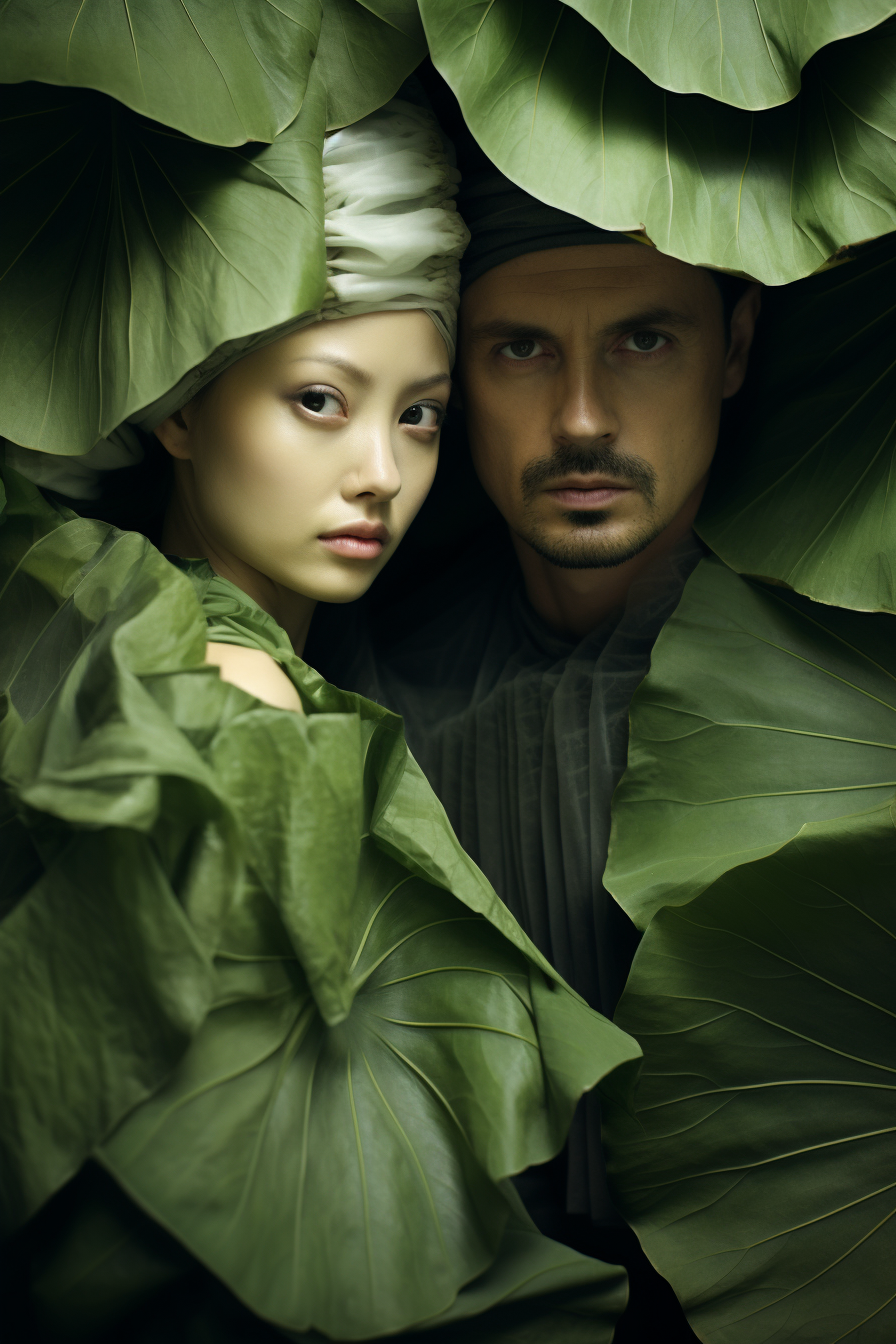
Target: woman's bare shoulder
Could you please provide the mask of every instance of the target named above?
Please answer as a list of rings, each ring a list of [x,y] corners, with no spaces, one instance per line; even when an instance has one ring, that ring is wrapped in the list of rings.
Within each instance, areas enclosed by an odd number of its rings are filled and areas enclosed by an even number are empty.
[[[278,663],[267,652],[242,646],[211,641],[207,644],[206,662],[218,667],[222,679],[236,686],[273,707],[303,713],[301,700],[294,686]]]

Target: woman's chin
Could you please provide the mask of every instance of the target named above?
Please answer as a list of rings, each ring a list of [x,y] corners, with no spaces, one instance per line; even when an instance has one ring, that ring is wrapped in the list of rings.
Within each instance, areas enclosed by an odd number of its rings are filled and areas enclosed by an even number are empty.
[[[283,586],[314,601],[338,604],[353,602],[365,594],[382,567],[382,562],[351,561],[351,569],[346,565],[338,567],[333,566],[331,572],[321,572],[321,568],[315,567],[313,572],[293,573],[270,577]]]

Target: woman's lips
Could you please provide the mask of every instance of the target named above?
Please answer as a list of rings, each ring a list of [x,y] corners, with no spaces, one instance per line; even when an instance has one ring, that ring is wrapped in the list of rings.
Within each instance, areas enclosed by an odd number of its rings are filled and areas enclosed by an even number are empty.
[[[629,487],[600,486],[593,488],[583,488],[567,487],[546,491],[550,496],[567,509],[580,510],[606,507],[628,491]]]
[[[319,538],[323,545],[333,553],[348,558],[368,560],[377,558],[382,554],[384,547],[383,541],[377,538],[365,537],[347,533],[328,536]]]

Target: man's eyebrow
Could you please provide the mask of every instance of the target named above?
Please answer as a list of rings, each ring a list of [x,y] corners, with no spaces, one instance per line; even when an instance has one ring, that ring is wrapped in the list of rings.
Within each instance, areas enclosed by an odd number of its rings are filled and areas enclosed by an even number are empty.
[[[681,329],[697,329],[700,325],[699,319],[694,315],[664,306],[655,306],[626,316],[602,329],[608,334],[618,334],[643,328],[659,326],[674,327]]]
[[[469,332],[471,338],[485,337],[510,341],[527,339],[548,340],[554,341],[558,338],[555,333],[546,328],[516,320],[504,319],[500,318],[472,326]]]
[[[373,381],[373,375],[353,363],[335,355],[324,352],[311,356],[296,356],[290,363],[304,362],[317,363],[324,363],[340,369],[348,374],[361,386],[369,386]],[[441,372],[413,381],[404,388],[408,395],[420,393],[440,384],[449,384],[452,380],[447,372]]]
[[[615,335],[648,327],[663,326],[681,329],[696,329],[701,325],[694,315],[665,306],[656,306],[629,314],[601,328],[602,334]],[[557,334],[549,329],[517,319],[497,319],[472,326],[469,331],[469,338],[488,338],[509,341],[530,339],[557,341]]]

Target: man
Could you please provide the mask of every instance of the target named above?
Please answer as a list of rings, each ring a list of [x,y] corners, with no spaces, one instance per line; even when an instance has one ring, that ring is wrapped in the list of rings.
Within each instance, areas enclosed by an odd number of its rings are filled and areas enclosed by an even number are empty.
[[[412,749],[433,783],[462,842],[544,953],[591,1005],[612,1016],[638,936],[601,884],[609,840],[611,795],[625,766],[629,701],[648,668],[651,647],[703,551],[691,530],[717,445],[722,405],[741,388],[759,306],[759,288],[673,260],[631,237],[603,232],[528,197],[490,167],[465,176],[461,206],[473,237],[464,261],[457,376],[474,470],[507,527],[490,525],[443,574],[407,596],[408,567],[394,575],[405,596],[380,603],[365,640],[352,639],[349,657],[333,654],[333,629],[321,630],[315,656],[330,675],[403,713]],[[622,1226],[605,1189],[597,1098],[587,1097],[570,1137],[565,1196],[566,1215],[588,1215],[599,1230]],[[556,1171],[523,1191],[546,1230],[567,1239],[550,1180]],[[436,498],[421,527],[451,524],[451,508]],[[465,529],[454,500],[455,532]]]

